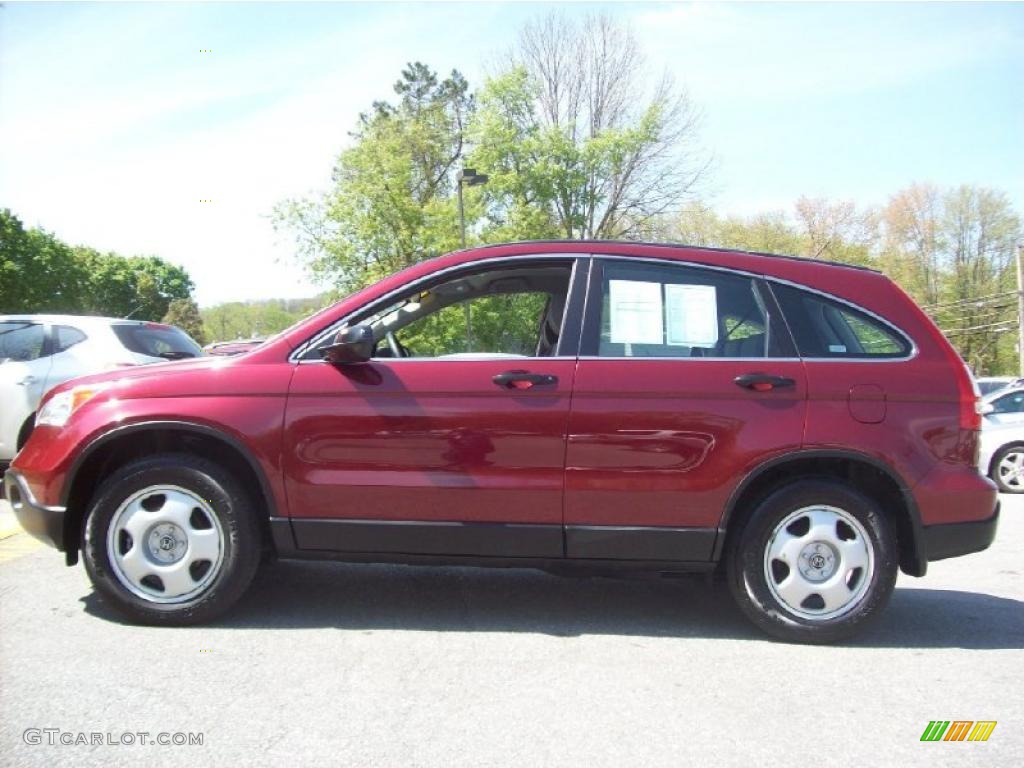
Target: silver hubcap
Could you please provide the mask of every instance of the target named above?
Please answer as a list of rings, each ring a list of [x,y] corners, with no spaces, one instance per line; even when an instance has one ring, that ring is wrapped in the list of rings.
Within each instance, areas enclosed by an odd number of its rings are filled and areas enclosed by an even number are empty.
[[[117,509],[107,533],[108,558],[117,579],[132,593],[151,602],[176,603],[188,601],[205,590],[214,579],[222,566],[224,552],[222,528],[209,503],[192,492],[178,486],[151,486],[132,495]]]
[[[1000,480],[1006,487],[1018,490],[1024,490],[1024,459],[1024,452],[1014,450],[1008,453],[1003,457],[999,464],[997,469]]]
[[[805,619],[822,620],[838,617],[854,609],[864,599],[874,571],[874,552],[865,529],[857,519],[842,509],[826,506],[813,506],[799,509],[786,516],[775,528],[765,549],[764,562],[765,579],[772,594],[790,613]]]

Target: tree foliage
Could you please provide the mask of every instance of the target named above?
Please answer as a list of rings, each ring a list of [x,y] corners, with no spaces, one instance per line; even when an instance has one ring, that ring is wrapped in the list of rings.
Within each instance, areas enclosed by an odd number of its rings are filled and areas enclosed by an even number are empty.
[[[201,310],[204,338],[208,342],[256,338],[264,338],[288,327],[330,303],[331,299],[327,294],[313,298],[294,300],[277,299],[273,300],[223,303]]]
[[[470,163],[493,177],[485,190],[490,220],[500,228],[525,223],[540,226],[542,236],[551,231],[566,239],[629,238],[645,235],[655,218],[678,208],[705,175],[709,162],[696,145],[699,112],[688,96],[664,73],[649,92],[645,85],[651,79],[632,29],[605,15],[588,16],[578,23],[554,12],[524,26],[505,70],[485,83],[480,96],[480,109],[473,124]],[[538,221],[536,213],[546,214],[546,221]]]
[[[169,304],[168,310],[162,319],[163,322],[179,327],[201,345],[206,343],[205,331],[199,308],[195,301],[191,297],[174,299]]]
[[[749,217],[721,216],[700,202],[686,207],[661,230],[666,239],[693,244],[779,253],[851,263],[881,269],[905,289],[935,320],[971,367],[980,374],[1012,373],[1017,370],[1015,242],[1022,236],[1021,221],[1002,191],[967,185],[945,190],[929,184],[915,184],[893,194],[881,208],[859,208],[850,201],[799,198],[791,215],[781,210]]]
[[[704,175],[708,162],[695,147],[698,113],[688,96],[663,75],[648,92],[644,61],[631,30],[606,16],[592,16],[577,24],[553,14],[523,29],[519,42],[499,70],[474,94],[457,70],[444,79],[422,63],[409,64],[394,87],[394,102],[377,101],[360,119],[334,169],[331,188],[319,198],[286,201],[275,209],[275,225],[296,235],[299,255],[316,279],[343,290],[355,289],[418,261],[455,249],[461,243],[458,210],[459,171],[468,166],[489,177],[486,186],[464,188],[467,241],[482,242],[547,238],[635,237],[647,234],[660,215],[681,205]]]
[[[474,104],[466,80],[455,70],[443,81],[424,64],[409,64],[394,87],[397,102],[375,102],[371,110],[361,115],[350,148],[341,153],[333,174],[333,187],[321,200],[292,200],[277,207],[274,220],[296,232],[300,251],[313,275],[343,290],[355,289],[427,257],[453,249],[458,243],[457,218],[453,197],[454,173],[463,154],[464,126]]]
[[[20,220],[7,209],[0,212],[0,312],[43,313],[62,313],[115,316],[157,321],[166,314],[173,299],[190,299],[193,288],[192,280],[184,269],[154,256],[125,257],[114,253],[102,253],[84,246],[71,247],[44,230],[35,228],[26,230]]]
[[[0,210],[0,313],[34,313],[78,311],[88,302],[89,273],[70,248],[51,234],[41,229],[25,229],[21,221],[8,209]]]

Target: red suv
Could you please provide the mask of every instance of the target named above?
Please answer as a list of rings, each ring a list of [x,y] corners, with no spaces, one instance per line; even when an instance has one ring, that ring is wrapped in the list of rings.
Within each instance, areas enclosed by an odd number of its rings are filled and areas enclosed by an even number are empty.
[[[23,527],[76,561],[80,548],[96,590],[135,620],[163,625],[206,621],[230,607],[247,588],[263,556],[373,562],[515,566],[588,573],[642,570],[664,573],[722,570],[743,612],[766,632],[790,640],[827,641],[846,637],[884,608],[899,570],[921,577],[929,561],[980,551],[993,541],[998,513],[996,487],[976,469],[980,420],[974,383],[959,356],[921,310],[888,278],[871,270],[796,258],[699,248],[605,242],[545,242],[483,247],[424,262],[364,289],[236,358],[183,361],[80,378],[52,391],[39,410],[36,429],[5,477],[7,493]]]

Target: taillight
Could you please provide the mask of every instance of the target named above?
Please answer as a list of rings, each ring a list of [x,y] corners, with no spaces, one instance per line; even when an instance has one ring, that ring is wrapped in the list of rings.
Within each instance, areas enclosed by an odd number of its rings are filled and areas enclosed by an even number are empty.
[[[977,431],[981,429],[982,419],[981,410],[980,391],[966,364],[961,364],[958,382],[959,406],[959,428],[966,430]]]

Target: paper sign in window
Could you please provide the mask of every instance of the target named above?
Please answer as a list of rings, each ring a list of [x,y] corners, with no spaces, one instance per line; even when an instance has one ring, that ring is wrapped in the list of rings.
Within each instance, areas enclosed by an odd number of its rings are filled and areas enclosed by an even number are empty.
[[[611,343],[663,344],[663,310],[661,284],[656,282],[649,282],[625,280],[609,280],[610,338]]]
[[[667,341],[668,345],[699,347],[712,347],[716,345],[719,337],[717,301],[717,295],[715,286],[668,284],[664,286],[667,317]]]

